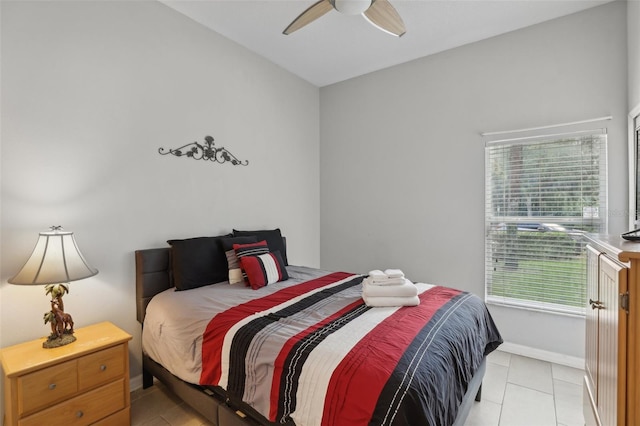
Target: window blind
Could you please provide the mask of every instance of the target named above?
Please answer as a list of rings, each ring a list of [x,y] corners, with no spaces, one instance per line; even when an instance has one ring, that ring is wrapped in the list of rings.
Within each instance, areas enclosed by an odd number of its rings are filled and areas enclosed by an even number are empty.
[[[540,310],[572,314],[584,314],[586,258],[582,234],[586,232],[605,232],[607,212],[607,184],[606,153],[607,139],[605,131],[585,131],[487,142],[485,149],[485,231],[485,289],[487,302]]]

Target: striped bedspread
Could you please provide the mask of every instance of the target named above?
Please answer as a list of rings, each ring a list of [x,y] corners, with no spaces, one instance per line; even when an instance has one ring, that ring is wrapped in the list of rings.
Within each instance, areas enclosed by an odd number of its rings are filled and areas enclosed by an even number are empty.
[[[468,383],[485,355],[495,349],[502,341],[484,303],[472,294],[445,287],[418,284],[420,305],[415,307],[369,308],[361,300],[362,276],[337,272],[283,288],[273,293],[237,305],[215,315],[208,324],[202,336],[202,366],[199,384],[222,386],[231,397],[249,404],[271,422],[306,425],[445,425],[453,423]]]

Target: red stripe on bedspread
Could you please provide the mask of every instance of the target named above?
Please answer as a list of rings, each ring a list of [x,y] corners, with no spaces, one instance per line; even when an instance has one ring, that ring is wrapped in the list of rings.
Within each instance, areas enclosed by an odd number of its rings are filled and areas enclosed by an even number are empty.
[[[354,275],[346,272],[336,272],[325,276],[288,287],[270,295],[250,301],[229,309],[214,316],[207,326],[203,335],[202,352],[202,370],[200,380],[200,385],[218,385],[221,375],[222,346],[227,332],[238,322],[256,313],[270,309],[293,298],[344,279]],[[246,291],[254,291],[247,288]]]
[[[327,426],[344,425],[368,425],[382,389],[405,351],[419,332],[437,311],[453,297],[460,294],[459,290],[442,287],[435,287],[420,294],[420,306],[401,308],[378,325],[355,346],[335,369],[330,380],[324,405],[322,424]]]
[[[330,323],[356,307],[363,304],[363,300],[359,299],[330,316],[292,337],[284,344],[274,363],[274,371],[272,385],[271,387],[269,420],[273,422],[277,420],[280,385],[286,360],[294,345],[307,336]]]

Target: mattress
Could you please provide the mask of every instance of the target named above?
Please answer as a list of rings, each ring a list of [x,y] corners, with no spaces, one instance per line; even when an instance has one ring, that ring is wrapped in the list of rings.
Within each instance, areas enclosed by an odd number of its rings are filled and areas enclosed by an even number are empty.
[[[452,424],[467,386],[484,357],[503,342],[483,302],[472,294],[430,284],[416,283],[421,303],[416,307],[369,308],[362,302],[362,275],[339,273],[288,265],[289,280],[252,290],[242,284],[221,283],[185,291],[167,290],[153,297],[147,308],[142,337],[143,351],[177,377],[194,384],[220,387],[228,392],[229,398],[249,405],[271,422],[296,425],[381,424]]]

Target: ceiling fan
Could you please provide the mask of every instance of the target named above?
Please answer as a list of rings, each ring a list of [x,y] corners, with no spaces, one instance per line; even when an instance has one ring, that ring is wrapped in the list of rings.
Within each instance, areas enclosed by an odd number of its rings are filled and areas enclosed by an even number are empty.
[[[282,33],[288,35],[312,22],[334,9],[342,13],[351,15],[360,14],[372,24],[376,27],[390,34],[400,37],[406,32],[403,20],[388,0],[319,0],[299,15]]]

